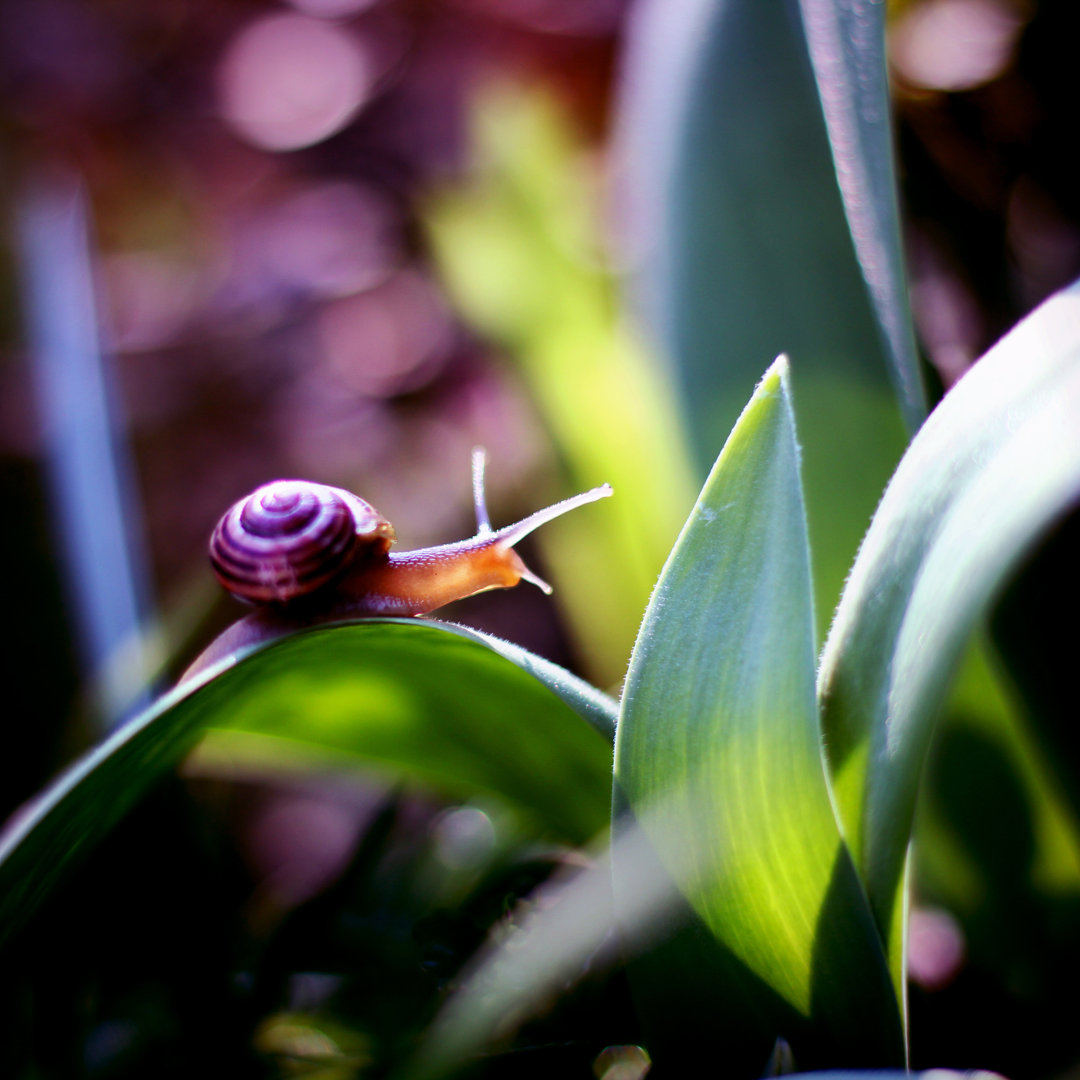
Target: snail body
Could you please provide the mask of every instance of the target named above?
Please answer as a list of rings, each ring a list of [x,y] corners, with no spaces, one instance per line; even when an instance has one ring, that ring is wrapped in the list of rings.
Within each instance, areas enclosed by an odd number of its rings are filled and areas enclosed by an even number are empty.
[[[340,608],[343,613],[374,615],[421,615],[456,600],[488,589],[512,587],[525,579],[550,594],[551,587],[529,570],[513,546],[537,527],[577,507],[612,494],[610,486],[603,485],[543,509],[505,528],[493,530],[488,519],[483,490],[484,452],[478,449],[473,452],[473,488],[478,530],[473,537],[448,544],[393,553],[394,527],[366,501],[343,489],[296,480],[275,481],[260,488],[230,508],[215,528],[210,545],[211,564],[219,581],[232,594],[251,603],[285,607],[312,605]]]

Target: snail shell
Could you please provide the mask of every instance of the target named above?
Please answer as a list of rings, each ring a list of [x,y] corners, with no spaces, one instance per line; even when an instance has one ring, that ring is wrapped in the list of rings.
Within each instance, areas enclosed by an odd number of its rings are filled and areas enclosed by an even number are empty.
[[[210,559],[217,578],[233,594],[250,602],[285,604],[303,597],[335,580],[357,561],[385,558],[394,539],[393,527],[371,505],[346,490],[299,480],[282,480],[266,484],[236,504],[221,518],[210,541]]]

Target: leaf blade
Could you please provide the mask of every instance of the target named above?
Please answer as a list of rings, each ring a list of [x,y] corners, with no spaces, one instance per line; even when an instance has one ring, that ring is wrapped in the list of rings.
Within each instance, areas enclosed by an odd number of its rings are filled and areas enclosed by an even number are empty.
[[[907,278],[901,238],[890,115],[891,110],[885,53],[886,6],[873,0],[800,0],[807,44],[825,120],[837,178],[857,261],[875,312],[889,371],[909,429],[916,430],[925,418],[926,404],[911,314],[907,299]]]
[[[734,1039],[756,1028],[769,1046],[778,1034],[792,1041],[800,1061],[825,1048],[818,1040],[844,1046],[848,1063],[876,1064],[903,1061],[903,1040],[899,1012],[878,937],[837,825],[825,780],[814,694],[814,645],[809,563],[786,366],[781,359],[766,375],[729,439],[658,583],[632,657],[616,740],[616,792],[653,840],[659,866],[675,879],[712,938],[718,976],[706,986]],[[616,898],[634,887],[635,868],[621,868],[616,856]],[[702,935],[697,935],[693,965],[701,966]]]
[[[478,790],[498,793],[539,825],[578,842],[604,827],[608,808],[610,743],[567,704],[580,696],[582,711],[611,714],[612,704],[565,671],[515,648],[495,649],[485,635],[425,620],[367,620],[315,629],[245,649],[170,692],[73,765],[12,823],[0,841],[0,935],[10,936],[89,849],[136,806],[154,780],[174,768],[207,729],[218,728],[274,735],[398,768],[454,791]],[[473,697],[456,700],[462,682],[468,683]],[[546,681],[559,679],[557,693]],[[323,711],[313,711],[317,695]]]
[[[879,507],[855,564],[822,656],[818,687],[838,809],[878,922],[886,934],[895,970],[902,967],[903,940],[895,919],[919,779],[941,700],[960,659],[963,646],[999,588],[1040,533],[1080,495],[1080,438],[1074,421],[1080,396],[1080,284],[1055,296],[1010,332],[951,390],[913,441]]]
[[[641,5],[632,27],[623,91],[623,142],[638,281],[637,297],[646,322],[671,363],[680,388],[699,463],[707,468],[766,364],[781,351],[792,357],[794,397],[804,452],[804,479],[819,623],[823,635],[862,535],[907,439],[889,359],[910,337],[910,316],[893,276],[901,261],[894,206],[882,185],[892,181],[873,157],[887,142],[885,127],[871,135],[858,125],[853,154],[875,202],[869,217],[880,279],[873,303],[845,207],[798,1],[751,3],[744,0],[655,0]],[[880,56],[871,54],[860,58],[881,83]],[[848,113],[832,107],[832,132]],[[835,69],[851,79],[845,51]],[[825,53],[819,19],[817,55]],[[830,99],[845,105],[842,86]]]

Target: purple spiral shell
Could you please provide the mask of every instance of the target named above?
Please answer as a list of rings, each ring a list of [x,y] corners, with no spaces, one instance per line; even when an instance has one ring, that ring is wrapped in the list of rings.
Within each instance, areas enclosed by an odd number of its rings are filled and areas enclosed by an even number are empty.
[[[226,589],[243,599],[260,603],[286,603],[311,593],[339,577],[359,555],[384,556],[393,540],[393,527],[366,502],[345,490],[298,480],[282,480],[266,484],[236,504],[220,519],[210,541],[210,558],[216,576]]]

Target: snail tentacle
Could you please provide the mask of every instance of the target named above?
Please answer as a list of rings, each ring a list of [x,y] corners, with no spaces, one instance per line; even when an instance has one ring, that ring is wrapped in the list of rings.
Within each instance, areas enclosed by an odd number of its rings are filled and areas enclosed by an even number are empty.
[[[513,546],[538,527],[570,511],[613,494],[607,483],[547,507],[497,531],[491,527],[484,491],[485,451],[477,447],[472,453],[472,485],[478,532],[471,538],[434,547],[391,553],[394,527],[364,500],[343,489],[295,480],[276,481],[260,488],[228,510],[215,529],[210,544],[211,563],[219,580],[232,594],[250,602],[284,607],[310,600],[321,608],[353,614],[420,615],[486,589],[511,587],[524,579],[550,595],[551,586],[527,567]]]

